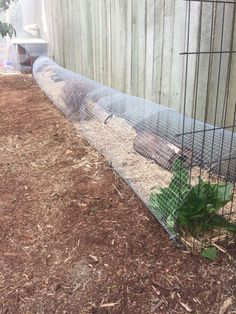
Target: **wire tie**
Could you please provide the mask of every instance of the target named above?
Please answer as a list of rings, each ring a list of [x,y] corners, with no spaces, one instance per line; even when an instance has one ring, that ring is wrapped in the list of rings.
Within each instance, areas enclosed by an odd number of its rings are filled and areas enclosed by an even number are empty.
[[[104,124],[107,124],[109,121],[114,115],[115,114],[112,114],[110,115],[105,119]]]

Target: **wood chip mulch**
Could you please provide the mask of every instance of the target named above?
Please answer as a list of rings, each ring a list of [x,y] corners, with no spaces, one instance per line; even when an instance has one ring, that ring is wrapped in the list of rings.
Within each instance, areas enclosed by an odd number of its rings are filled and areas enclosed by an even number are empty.
[[[4,314],[83,313],[131,313],[138,314],[161,313],[236,313],[235,246],[230,249],[231,258],[226,254],[221,254],[215,262],[210,262],[201,258],[179,250],[170,240],[167,234],[132,191],[101,156],[91,147],[37,87],[31,76],[5,76],[0,76],[0,313]]]

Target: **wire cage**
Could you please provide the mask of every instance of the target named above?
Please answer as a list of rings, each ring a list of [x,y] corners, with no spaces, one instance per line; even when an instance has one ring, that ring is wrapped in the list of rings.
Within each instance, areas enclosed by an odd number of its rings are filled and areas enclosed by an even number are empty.
[[[41,57],[34,62],[33,72],[36,82],[57,107],[73,122],[75,126],[96,149],[101,152],[113,167],[131,187],[147,206],[173,239],[179,240],[192,249],[199,250],[205,246],[209,246],[212,242],[223,241],[231,242],[235,239],[236,227],[235,189],[236,173],[236,135],[234,131],[236,110],[234,105],[232,122],[229,126],[226,118],[229,102],[229,90],[234,87],[231,83],[231,77],[234,48],[235,6],[233,2],[225,1],[205,1],[189,0],[187,7],[186,40],[185,46],[186,50],[182,54],[185,59],[185,88],[183,92],[183,104],[181,113],[166,107],[138,97],[128,95],[63,68],[47,57]],[[206,100],[203,119],[197,119],[198,96],[201,78],[200,63],[203,58],[207,58],[208,68],[203,77],[207,77]],[[211,26],[209,51],[201,51],[202,20],[205,12],[209,12],[209,7],[211,14]],[[195,51],[190,50],[191,16],[193,5],[198,5],[199,13],[198,39]],[[191,58],[194,58],[195,68],[194,100],[192,104],[191,115],[187,115],[188,72],[192,63]],[[208,115],[209,102],[212,83],[212,62],[218,70],[217,77],[213,77],[216,85],[215,94],[214,117],[213,121],[209,122]],[[232,37],[224,48],[225,17],[227,4],[231,7]],[[214,38],[216,21],[220,13],[222,22],[220,48],[215,50]],[[227,58],[227,72],[221,82],[223,58]],[[219,88],[224,83],[224,102],[220,105]],[[219,107],[223,106],[220,122],[219,121]]]

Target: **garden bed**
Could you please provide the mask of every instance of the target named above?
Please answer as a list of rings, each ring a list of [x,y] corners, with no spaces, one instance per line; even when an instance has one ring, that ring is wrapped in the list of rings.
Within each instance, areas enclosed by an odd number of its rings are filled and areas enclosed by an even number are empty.
[[[236,306],[234,297],[236,293],[235,262],[236,252],[234,247],[229,248],[229,254],[220,254],[219,258],[213,263],[179,250],[170,240],[167,234],[134,193],[113,170],[104,158],[93,149],[44,95],[29,76],[0,76],[0,218],[1,222],[0,233],[1,274],[0,279],[0,313],[7,313],[171,313],[218,313],[226,304],[230,313],[234,313]]]

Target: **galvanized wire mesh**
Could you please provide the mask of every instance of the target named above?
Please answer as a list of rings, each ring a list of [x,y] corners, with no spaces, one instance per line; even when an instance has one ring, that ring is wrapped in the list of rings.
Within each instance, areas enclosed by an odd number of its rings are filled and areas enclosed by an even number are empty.
[[[211,172],[215,176],[219,176],[224,180],[236,181],[236,164],[234,158],[230,158],[235,151],[231,148],[236,146],[236,133],[193,119],[171,109],[137,97],[127,95],[60,67],[48,57],[41,57],[35,62],[33,71],[36,82],[53,102],[74,124],[94,147],[103,154],[112,166],[132,188],[143,201],[173,238],[178,237],[178,227],[176,223],[178,219],[177,209],[182,200],[176,190],[169,189],[167,195],[163,198],[161,208],[153,208],[150,204],[150,196],[153,191],[168,187],[171,181],[173,163],[179,159],[190,171],[191,182],[197,182],[198,176],[208,179]],[[229,220],[235,219],[232,205],[228,216]],[[184,181],[178,180],[180,189]],[[225,158],[221,158],[223,150]]]

